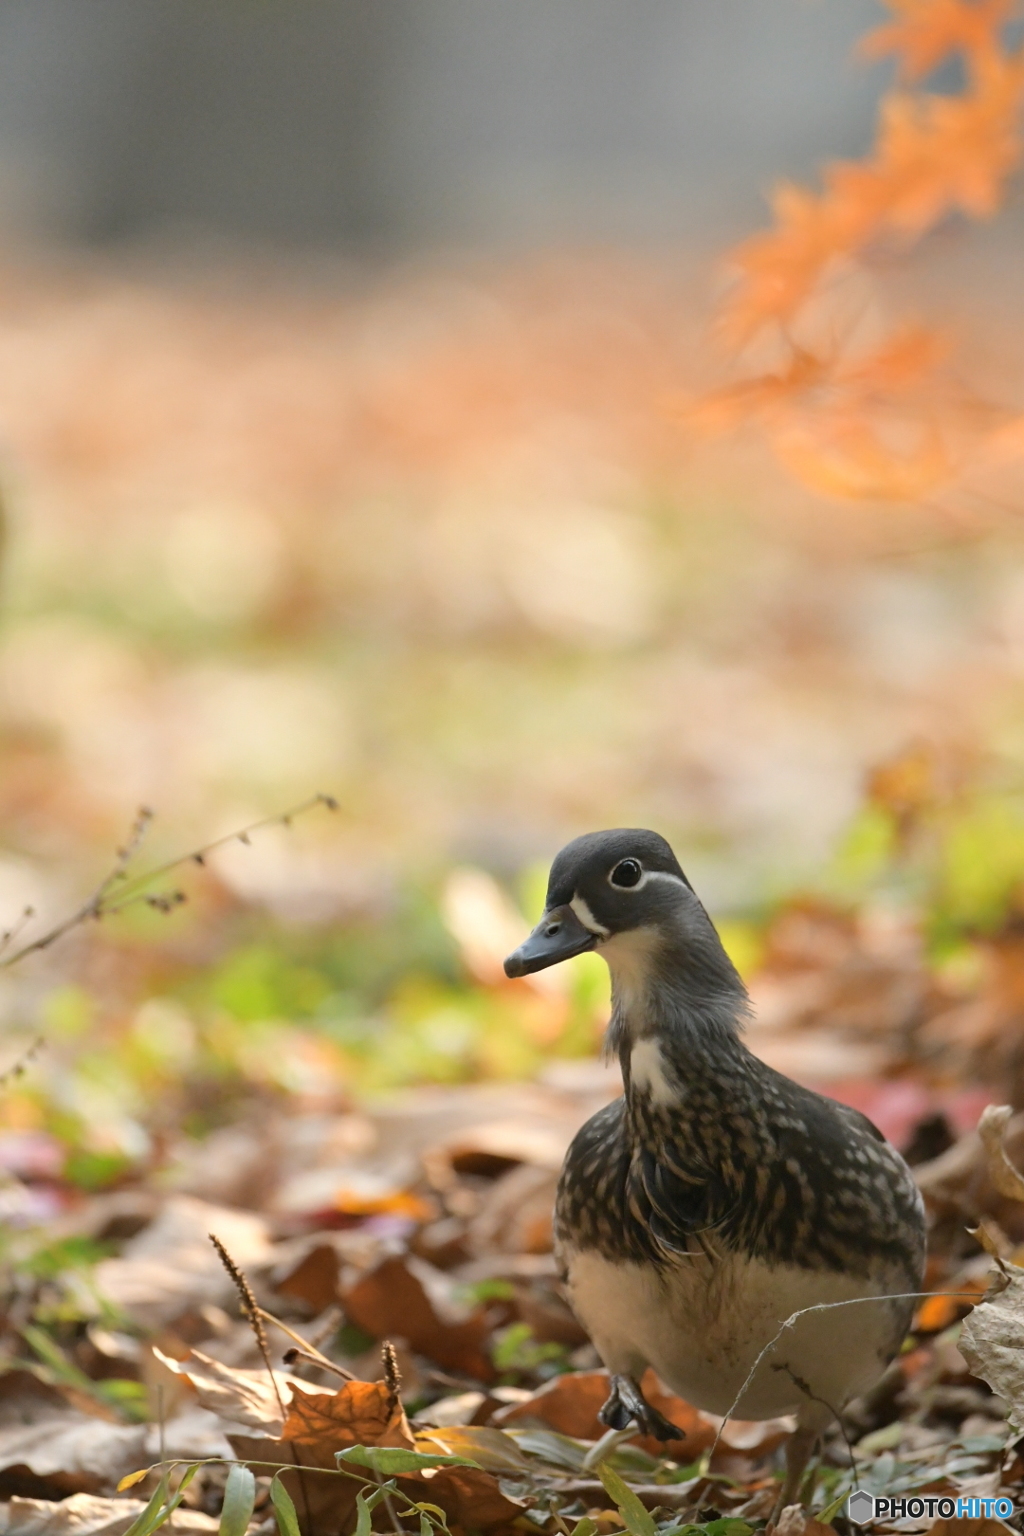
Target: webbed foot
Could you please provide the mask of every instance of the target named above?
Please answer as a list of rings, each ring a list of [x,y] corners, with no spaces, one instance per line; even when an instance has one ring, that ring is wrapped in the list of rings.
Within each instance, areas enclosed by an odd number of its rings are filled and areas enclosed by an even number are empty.
[[[624,1375],[612,1375],[608,1399],[599,1411],[598,1418],[608,1427],[617,1430],[624,1430],[634,1421],[642,1433],[662,1441],[677,1441],[685,1438],[685,1432],[671,1422],[647,1401],[634,1378]]]

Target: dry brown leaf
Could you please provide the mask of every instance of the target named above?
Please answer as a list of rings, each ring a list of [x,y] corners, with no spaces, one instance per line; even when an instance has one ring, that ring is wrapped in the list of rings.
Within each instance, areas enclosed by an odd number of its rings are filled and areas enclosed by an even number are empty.
[[[429,1454],[448,1454],[476,1461],[484,1470],[497,1474],[512,1475],[528,1471],[530,1465],[514,1440],[499,1429],[486,1426],[453,1426],[432,1429],[416,1434],[416,1448]]]
[[[9,1490],[18,1487],[40,1493],[52,1491],[56,1498],[68,1493],[113,1490],[120,1478],[147,1460],[147,1427],[116,1425],[69,1410],[32,1421],[0,1428],[0,1484]]]
[[[597,1412],[608,1398],[610,1376],[604,1371],[565,1373],[552,1380],[523,1402],[494,1413],[494,1422],[502,1425],[538,1420],[559,1432],[580,1439],[596,1440],[606,1432]],[[666,1392],[651,1370],[643,1377],[643,1389],[648,1401],[680,1429],[679,1441],[669,1443],[674,1447],[671,1453],[677,1459],[693,1461],[715,1441],[716,1425],[682,1400]],[[652,1438],[637,1435],[636,1442],[655,1455],[667,1454]]]
[[[153,1354],[164,1367],[191,1383],[201,1406],[234,1423],[243,1424],[277,1438],[282,1428],[280,1404],[266,1370],[233,1368],[196,1350],[192,1350],[184,1361],[174,1360],[154,1346]],[[300,1379],[285,1372],[274,1372],[274,1377],[286,1407],[293,1385],[303,1385]]]
[[[282,1480],[295,1503],[303,1536],[334,1536],[346,1527],[359,1486],[350,1479],[321,1474],[336,1470],[335,1452],[355,1444],[397,1446],[413,1450],[415,1443],[400,1403],[394,1401],[385,1383],[348,1382],[336,1394],[305,1390],[293,1394],[283,1437],[274,1439],[232,1435],[228,1438],[237,1457],[242,1461],[273,1462],[297,1468],[282,1474]]]
[[[350,1319],[375,1338],[401,1337],[413,1348],[445,1368],[487,1382],[494,1379],[495,1370],[487,1349],[491,1323],[482,1309],[463,1319],[441,1315],[442,1297],[450,1287],[444,1276],[421,1260],[408,1256],[390,1256],[365,1274],[344,1294],[343,1304]]]
[[[79,1492],[57,1503],[50,1500],[15,1497],[0,1506],[0,1536],[122,1536],[145,1506],[145,1501],[135,1499],[109,1498]],[[172,1529],[183,1536],[198,1536],[202,1533],[218,1531],[218,1519],[201,1512],[182,1507],[175,1512]]]
[[[989,1105],[984,1110],[978,1123],[978,1133],[986,1154],[988,1171],[992,1183],[998,1192],[1011,1199],[1024,1202],[1024,1178],[1009,1159],[1005,1145],[1006,1133],[1014,1112],[1011,1105]]]
[[[275,1289],[281,1294],[307,1302],[315,1314],[321,1313],[338,1300],[338,1285],[340,1266],[337,1250],[331,1244],[321,1243],[311,1249],[295,1266],[276,1282]]]
[[[266,1223],[260,1216],[212,1205],[185,1195],[170,1199],[153,1222],[125,1245],[120,1257],[101,1260],[94,1272],[97,1290],[136,1322],[151,1331],[167,1325],[186,1310],[208,1304],[224,1304],[232,1298],[234,1288],[209,1241],[208,1233],[216,1233],[243,1271],[265,1261],[271,1252]]]
[[[1008,1421],[1018,1432],[1024,1427],[1024,1269],[1005,1266],[999,1280],[1002,1287],[976,1306],[963,1323],[957,1346],[974,1375],[984,1381],[1009,1404]]]
[[[498,1178],[483,1197],[480,1210],[469,1225],[466,1236],[471,1251],[476,1255],[499,1252],[510,1253],[545,1253],[551,1251],[553,1243],[552,1223],[558,1171],[523,1162]]]
[[[799,1503],[788,1506],[781,1511],[775,1530],[775,1536],[834,1536],[832,1528],[816,1520]]]
[[[384,1382],[346,1382],[339,1391],[330,1393],[310,1391],[308,1387],[294,1392],[281,1438],[293,1444],[330,1452],[357,1444],[401,1446],[411,1450],[415,1443],[400,1403],[396,1401]]]
[[[928,1333],[939,1333],[954,1323],[969,1304],[969,1298],[939,1293],[924,1300],[915,1314],[912,1326],[915,1332]],[[965,1281],[957,1287],[960,1292],[973,1291],[979,1300],[985,1293],[986,1286],[979,1281]]]
[[[931,1527],[929,1536],[1006,1536],[1008,1528],[1002,1521],[993,1518],[961,1519],[954,1518],[948,1519],[938,1518]]]
[[[427,1469],[421,1474],[399,1479],[399,1484],[410,1497],[435,1503],[443,1509],[451,1526],[460,1525],[464,1530],[483,1529],[508,1524],[524,1513],[526,1504],[503,1493],[496,1477],[490,1472],[468,1468]]]

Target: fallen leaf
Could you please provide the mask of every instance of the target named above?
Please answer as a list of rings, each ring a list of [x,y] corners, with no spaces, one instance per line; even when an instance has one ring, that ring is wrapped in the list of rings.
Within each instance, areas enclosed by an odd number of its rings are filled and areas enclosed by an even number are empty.
[[[28,1371],[15,1371],[0,1377],[0,1487],[5,1493],[61,1497],[66,1494],[111,1492],[121,1477],[153,1459],[147,1455],[147,1426],[121,1424],[82,1411],[68,1403],[63,1393],[39,1381]]]
[[[957,1296],[938,1294],[926,1299],[917,1310],[912,1325],[915,1332],[928,1333],[939,1333],[953,1324],[970,1304],[969,1299],[962,1295]],[[974,1291],[979,1299],[984,1295],[986,1287],[982,1282],[967,1280],[957,1288],[960,1293]]]
[[[963,1322],[957,1346],[974,1375],[985,1381],[1009,1406],[1008,1421],[1019,1433],[1024,1427],[1024,1269],[1006,1266],[1004,1287],[978,1304]]]
[[[491,1323],[482,1309],[464,1317],[441,1315],[450,1286],[443,1274],[421,1260],[410,1255],[388,1257],[366,1273],[343,1295],[344,1309],[351,1320],[375,1338],[401,1337],[414,1349],[446,1368],[488,1383],[497,1374],[487,1349]]]
[[[122,1536],[145,1506],[142,1500],[102,1497],[79,1492],[57,1503],[50,1500],[16,1497],[0,1505],[0,1536]],[[179,1507],[174,1513],[173,1532],[188,1536],[218,1531],[218,1519],[201,1512]]]
[[[348,1382],[336,1394],[295,1390],[281,1438],[261,1438],[233,1435],[228,1438],[238,1459],[252,1462],[257,1473],[262,1470],[256,1463],[271,1461],[289,1469],[280,1473],[281,1481],[294,1502],[303,1536],[333,1536],[347,1525],[360,1486],[352,1480],[323,1474],[336,1471],[336,1452],[357,1445],[378,1445],[412,1451],[416,1447],[400,1403],[395,1403],[385,1383]]]
[[[493,1416],[494,1423],[502,1425],[540,1420],[562,1434],[578,1439],[597,1440],[607,1430],[598,1417],[598,1411],[607,1399],[609,1391],[609,1375],[604,1371],[567,1373],[555,1378],[523,1402],[498,1411]],[[666,1392],[652,1371],[648,1371],[643,1380],[643,1389],[649,1402],[680,1428],[679,1442],[670,1442],[671,1451],[652,1438],[636,1435],[635,1441],[652,1455],[672,1454],[677,1460],[692,1461],[712,1445],[716,1437],[716,1424],[681,1399]]]
[[[234,1423],[243,1424],[275,1437],[280,1434],[283,1423],[279,1399],[266,1370],[244,1369],[228,1366],[194,1349],[184,1361],[175,1360],[155,1347],[152,1353],[167,1369],[191,1382],[201,1406]],[[299,1383],[299,1379],[284,1372],[274,1372],[274,1378],[287,1409],[292,1386]]]
[[[485,1426],[453,1426],[445,1429],[431,1429],[416,1435],[416,1447],[422,1450],[435,1450],[474,1461],[486,1470],[498,1474],[512,1475],[529,1471],[529,1463],[513,1439],[499,1429]]]
[[[776,1528],[775,1536],[834,1536],[831,1526],[824,1524],[813,1517],[798,1503],[786,1507],[781,1511]]]
[[[481,1529],[507,1524],[523,1514],[527,1503],[504,1494],[496,1477],[487,1471],[460,1467],[429,1469],[418,1477],[399,1478],[399,1485],[411,1498],[436,1503],[445,1513],[451,1526],[457,1525],[466,1530]]]
[[[102,1260],[93,1271],[98,1292],[141,1326],[152,1331],[166,1325],[188,1309],[212,1303],[223,1304],[231,1300],[235,1289],[210,1244],[208,1233],[216,1233],[243,1271],[265,1261],[271,1252],[266,1223],[260,1216],[208,1204],[188,1196],[177,1196],[169,1200],[154,1221],[126,1244],[120,1257]]]
[[[441,1428],[471,1424],[487,1399],[487,1395],[482,1391],[473,1390],[439,1399],[427,1408],[419,1410],[414,1417],[414,1423],[419,1427],[432,1427]]]
[[[313,1392],[306,1388],[294,1391],[281,1438],[289,1443],[325,1450],[332,1454],[337,1449],[354,1445],[382,1445],[414,1449],[415,1443],[402,1409],[383,1382],[351,1381],[334,1393]]]
[[[312,1248],[295,1266],[276,1282],[275,1288],[280,1294],[297,1298],[307,1303],[315,1314],[319,1314],[338,1299],[338,1284],[340,1265],[337,1250],[331,1245],[321,1243]]]
[[[939,1518],[931,1526],[929,1536],[1007,1536],[1008,1526],[1001,1521],[993,1518],[961,1519],[956,1518],[946,1519]]]
[[[1017,1201],[1024,1201],[1024,1178],[1010,1160],[1005,1143],[1007,1129],[1013,1116],[1012,1105],[988,1105],[979,1119],[977,1130],[986,1154],[989,1177],[998,1193]]]

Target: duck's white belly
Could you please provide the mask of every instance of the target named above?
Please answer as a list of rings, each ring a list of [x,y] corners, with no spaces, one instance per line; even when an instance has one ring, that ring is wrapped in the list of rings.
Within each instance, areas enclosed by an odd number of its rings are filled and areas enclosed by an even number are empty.
[[[703,1256],[681,1261],[660,1275],[650,1267],[611,1262],[592,1251],[566,1253],[568,1298],[610,1371],[639,1377],[650,1364],[668,1387],[696,1407],[717,1414],[756,1420],[799,1411],[803,1422],[826,1422],[835,1409],[874,1384],[899,1344],[907,1309],[879,1299],[799,1317],[766,1353],[748,1386],[744,1386],[757,1358],[792,1314],[807,1306],[901,1292],[906,1286],[897,1276],[878,1275],[872,1280],[765,1263],[732,1255],[711,1260]]]

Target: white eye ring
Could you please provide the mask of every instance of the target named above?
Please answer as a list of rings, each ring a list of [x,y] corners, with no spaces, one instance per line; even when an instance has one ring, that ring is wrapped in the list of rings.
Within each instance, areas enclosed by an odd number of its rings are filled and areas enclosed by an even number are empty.
[[[621,860],[613,867],[608,876],[609,883],[618,889],[634,889],[642,883],[645,872],[638,859],[628,857]],[[629,878],[619,879],[615,878],[620,873],[625,874]]]

